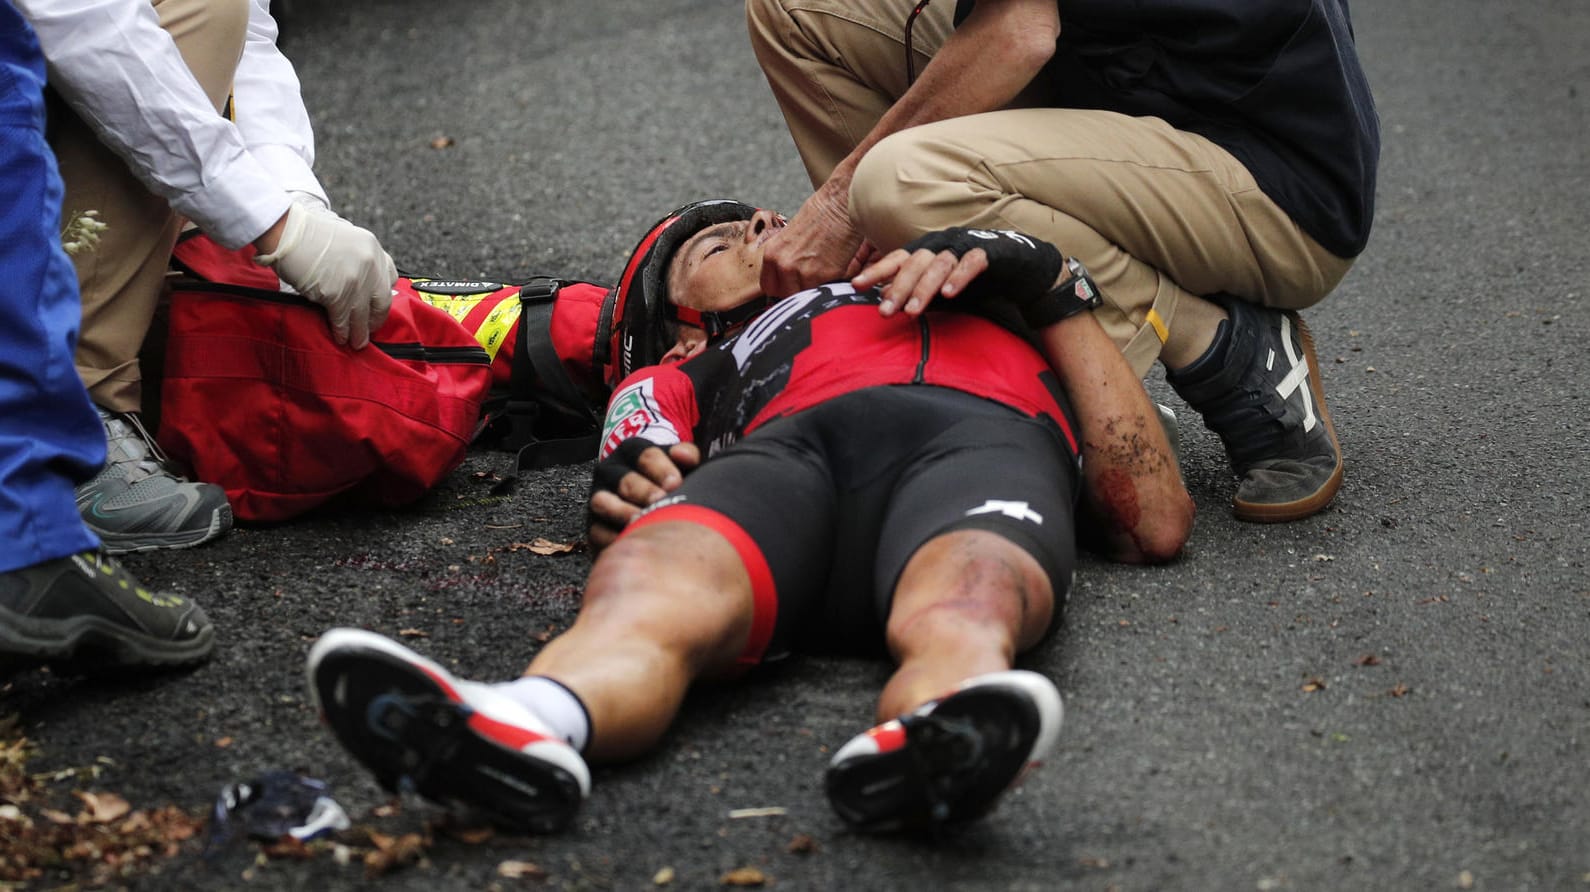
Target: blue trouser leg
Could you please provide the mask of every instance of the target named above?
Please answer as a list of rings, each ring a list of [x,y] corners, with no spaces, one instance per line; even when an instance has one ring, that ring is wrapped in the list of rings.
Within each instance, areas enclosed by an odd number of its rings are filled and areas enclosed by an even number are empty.
[[[10,4],[0,5],[0,391],[0,573],[99,546],[96,537],[84,527],[75,505],[74,484],[92,475],[105,460],[106,436],[72,362],[81,313],[74,269],[60,244],[61,182],[44,137],[41,89],[43,68],[31,33]]]

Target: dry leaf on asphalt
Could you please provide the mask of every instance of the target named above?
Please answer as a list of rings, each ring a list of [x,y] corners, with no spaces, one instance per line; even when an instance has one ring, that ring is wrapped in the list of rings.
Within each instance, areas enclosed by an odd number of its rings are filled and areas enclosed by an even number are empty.
[[[815,838],[807,834],[796,834],[786,846],[786,852],[793,854],[814,854],[819,850],[819,846]]]
[[[117,828],[119,833],[127,835],[153,829],[153,823],[147,813],[143,811],[133,811]]]
[[[720,879],[720,884],[731,886],[763,886],[768,880],[767,876],[759,869],[752,867],[743,867],[724,874]]]
[[[126,815],[130,810],[130,805],[125,799],[113,793],[98,793],[77,791],[73,793],[84,803],[84,808],[77,818],[78,824],[101,824],[115,821]]]
[[[314,853],[304,842],[289,835],[284,835],[275,841],[264,845],[262,849],[265,855],[273,859],[287,859],[305,861],[314,858]]]
[[[542,537],[538,537],[531,542],[514,542],[508,547],[508,551],[528,550],[539,555],[549,555],[573,552],[575,546],[571,543],[557,543]]]
[[[419,834],[411,833],[395,838],[382,833],[370,832],[370,840],[377,848],[365,855],[364,862],[366,876],[373,878],[383,875],[397,868],[419,860],[424,854],[425,842]]]
[[[537,865],[531,862],[508,860],[500,863],[497,868],[498,875],[510,879],[541,879],[546,877],[546,872]]]

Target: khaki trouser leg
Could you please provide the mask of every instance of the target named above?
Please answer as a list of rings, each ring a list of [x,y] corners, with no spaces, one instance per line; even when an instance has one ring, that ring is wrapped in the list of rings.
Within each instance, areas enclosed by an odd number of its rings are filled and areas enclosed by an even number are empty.
[[[65,187],[63,217],[94,208],[107,225],[97,247],[74,257],[82,293],[83,318],[76,358],[78,371],[96,403],[119,412],[140,409],[142,380],[138,356],[155,310],[179,223],[166,200],[151,193],[75,113],[58,101],[51,106],[50,143],[56,153]],[[219,113],[224,106],[243,45],[247,19],[247,0],[153,0],[163,27],[173,36],[183,57]]]
[[[1039,108],[1013,108],[919,127],[894,135],[870,151],[852,181],[851,216],[868,239],[882,249],[897,247],[925,232],[956,225],[1019,229],[1046,239],[1088,265],[1107,301],[1096,315],[1139,374],[1146,374],[1175,328],[1184,297],[1224,292],[1287,310],[1311,306],[1332,289],[1351,264],[1322,249],[1262,192],[1238,160],[1205,138],[1172,128],[1160,120],[1097,111]],[[814,183],[820,183],[906,88],[903,28],[911,4],[884,0],[747,0],[753,46]],[[918,71],[948,35],[953,2],[933,2],[912,32]],[[1202,338],[1211,331],[1208,313],[1197,313]]]
[[[750,41],[814,186],[820,184],[907,88],[904,28],[913,3],[902,0],[746,0]],[[955,0],[935,0],[911,27],[915,71],[920,72],[950,33]]]
[[[1159,353],[1161,341],[1174,325],[1178,301],[1187,296],[1226,292],[1270,306],[1297,309],[1317,303],[1339,280],[1350,264],[1325,252],[1259,189],[1248,172],[1234,157],[1203,137],[1177,130],[1159,120],[1091,110],[1022,108],[954,119],[907,130],[880,142],[863,161],[852,184],[851,211],[862,231],[880,248],[893,248],[924,232],[955,224],[1016,229],[1044,238],[1082,261],[1095,276],[1108,304],[1096,314],[1136,371],[1145,373]]]
[[[851,187],[851,214],[874,245],[888,249],[943,226],[986,226],[1030,232],[1081,259],[1096,278],[1107,305],[1096,314],[1138,374],[1146,374],[1175,323],[1178,302],[1190,294],[1230,293],[1273,307],[1308,308],[1332,289],[1351,265],[1322,249],[1268,198],[1236,158],[1203,137],[1172,128],[1159,119],[1072,108],[1013,108],[915,127],[883,140],[863,159]]]

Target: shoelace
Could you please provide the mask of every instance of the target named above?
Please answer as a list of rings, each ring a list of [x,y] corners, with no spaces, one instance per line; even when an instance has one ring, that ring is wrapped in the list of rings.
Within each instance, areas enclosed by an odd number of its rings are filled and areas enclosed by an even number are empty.
[[[109,446],[108,456],[109,464],[118,468],[128,465],[133,467],[124,475],[129,484],[154,476],[168,473],[165,467],[166,458],[136,414],[108,413],[104,418]]]
[[[90,573],[105,572],[107,567],[113,572],[119,568],[102,549],[91,549],[80,552],[73,556],[74,560],[78,561],[85,571]]]

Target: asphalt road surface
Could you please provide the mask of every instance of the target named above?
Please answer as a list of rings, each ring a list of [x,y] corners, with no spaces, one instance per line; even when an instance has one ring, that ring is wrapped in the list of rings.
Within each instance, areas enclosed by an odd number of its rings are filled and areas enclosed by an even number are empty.
[[[1184,471],[1201,513],[1184,561],[1152,570],[1085,562],[1058,634],[1022,663],[1055,679],[1068,703],[1057,755],[979,827],[935,842],[847,834],[820,794],[827,753],[867,725],[887,666],[869,661],[798,659],[744,683],[697,693],[658,753],[633,765],[597,771],[594,793],[572,830],[552,838],[434,839],[423,861],[374,880],[324,853],[307,861],[263,859],[247,844],[204,864],[191,844],[140,887],[298,889],[651,888],[662,871],[676,889],[716,888],[730,870],[754,867],[772,889],[1590,889],[1589,483],[1590,315],[1590,6],[1578,0],[1360,0],[1352,10],[1386,134],[1376,228],[1368,251],[1336,294],[1308,314],[1348,462],[1347,484],[1328,512],[1288,526],[1242,525],[1225,508],[1232,484],[1218,442],[1193,420],[1183,426]],[[298,65],[319,137],[318,169],[343,214],[374,229],[406,270],[510,280],[541,272],[608,281],[645,225],[681,201],[720,194],[794,211],[809,187],[747,45],[739,4],[725,0],[295,2],[282,45]],[[100,764],[90,788],[116,791],[140,809],[170,803],[203,813],[223,785],[277,767],[325,779],[356,820],[396,833],[422,830],[437,811],[411,799],[398,814],[372,814],[387,798],[316,723],[302,677],[303,656],[316,634],[340,624],[390,633],[473,678],[509,678],[575,613],[587,556],[537,554],[523,543],[579,541],[588,466],[529,475],[510,496],[491,494],[507,456],[480,452],[425,501],[400,512],[342,514],[235,532],[209,547],[127,560],[145,580],[201,599],[220,629],[215,661],[189,674],[106,683],[30,672],[4,687],[4,711],[20,713],[40,771]],[[530,883],[500,875],[502,862],[534,862],[546,875]],[[1156,374],[1149,386],[1190,420]],[[738,809],[783,809],[781,814],[736,818]]]

